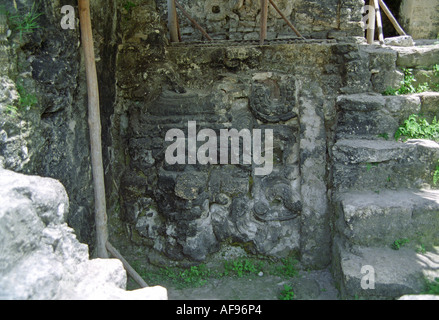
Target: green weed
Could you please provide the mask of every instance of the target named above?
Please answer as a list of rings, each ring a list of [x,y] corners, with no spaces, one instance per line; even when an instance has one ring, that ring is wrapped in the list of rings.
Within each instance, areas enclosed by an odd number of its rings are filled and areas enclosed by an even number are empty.
[[[34,106],[38,103],[38,101],[37,97],[33,94],[29,93],[25,87],[24,88],[24,83],[22,79],[18,79],[16,83],[16,87],[19,94],[19,106],[22,108],[28,108],[28,109]]]
[[[435,280],[433,281],[426,281],[426,289],[424,293],[424,294],[439,295],[439,278],[435,278]]]
[[[431,123],[430,123],[424,118],[418,115],[414,114],[409,116],[408,120],[405,120],[403,125],[399,127],[395,134],[395,139],[399,140],[401,137],[404,141],[408,139],[422,139],[439,140],[439,123],[435,116]]]
[[[402,82],[401,83],[401,87],[399,88],[397,93],[403,95],[403,94],[407,94],[416,93],[416,89],[413,84],[414,80],[415,82],[415,78],[413,75],[413,70],[411,69],[403,69],[404,74],[404,78]]]
[[[416,88],[414,84],[416,80],[413,74],[413,69],[408,68],[403,70],[404,74],[404,79],[402,80],[398,89],[393,88],[389,87],[381,94],[386,95],[404,95],[409,94],[420,93],[430,91],[439,91],[439,84],[433,84],[433,88],[427,83],[419,84]],[[435,75],[435,76],[439,76],[439,64],[435,64],[432,69]]]
[[[433,176],[433,184],[436,185],[439,181],[439,160],[438,160]]]
[[[202,264],[197,266],[193,266],[189,268],[171,268],[169,267],[159,268],[151,270],[147,270],[141,267],[136,263],[131,264],[139,274],[148,284],[152,285],[156,285],[166,283],[172,283],[176,288],[181,289],[186,288],[203,286],[211,275],[211,273],[206,265]]]
[[[15,106],[11,105],[7,105],[5,108],[5,112],[10,115],[10,116],[16,118],[14,117],[18,116],[18,108]]]
[[[395,89],[391,87],[389,87],[383,92],[382,93],[383,95],[388,96],[392,96],[397,95],[398,91],[398,89]]]
[[[17,10],[17,13],[15,14],[8,13],[8,18],[11,29],[13,31],[19,32],[20,36],[20,41],[21,41],[24,33],[31,33],[36,29],[41,28],[38,22],[39,17],[43,15],[43,13],[38,13],[37,8],[34,1],[30,11],[26,12],[23,10]]]
[[[410,240],[405,238],[401,238],[403,239],[398,239],[393,242],[391,246],[392,249],[394,250],[398,250],[402,247],[410,242]]]
[[[386,140],[390,139],[389,138],[389,134],[387,133],[381,133],[377,135],[377,136]]]
[[[298,270],[296,266],[298,262],[296,259],[292,258],[285,258],[281,259],[281,265],[276,266],[273,271],[272,274],[283,277],[294,277],[298,275]]]
[[[129,13],[131,13],[131,10],[136,7],[136,3],[135,5],[134,3],[130,1],[126,1],[123,5],[124,9]]]
[[[224,262],[225,275],[234,275],[239,277],[243,277],[244,275],[257,274],[261,271],[262,271],[262,267],[261,264],[256,264],[252,261],[248,259],[236,259],[238,260],[228,261]]]
[[[424,244],[420,244],[416,250],[417,253],[424,254],[426,253],[426,249]]]
[[[281,292],[279,296],[279,300],[293,300],[295,295],[291,286],[285,284],[284,287],[284,288]]]
[[[193,266],[181,272],[180,272],[179,276],[180,280],[184,286],[193,287],[198,287],[204,285],[207,281],[206,279],[208,278],[210,274],[208,269],[207,269],[206,265],[202,264],[198,266]]]

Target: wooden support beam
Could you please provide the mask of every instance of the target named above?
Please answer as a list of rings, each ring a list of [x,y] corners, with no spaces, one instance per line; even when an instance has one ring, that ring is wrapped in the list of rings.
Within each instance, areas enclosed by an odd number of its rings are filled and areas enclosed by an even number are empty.
[[[284,20],[291,29],[295,32],[297,36],[303,39],[305,39],[300,33],[288,19],[277,6],[274,2],[273,0],[269,0],[270,3],[279,14]]]
[[[175,0],[167,0],[168,10],[168,27],[170,34],[170,38],[171,42],[179,42],[178,24],[176,7]]]
[[[373,44],[375,36],[375,29],[376,19],[375,15],[376,11],[374,10],[370,10],[368,14],[369,19],[368,20],[368,24],[367,33],[366,38],[367,36],[367,43],[369,44]],[[374,1],[375,0],[370,0],[369,3],[369,8],[375,8]]]
[[[379,0],[375,0],[374,2],[376,19],[377,21],[378,35],[379,41],[381,45],[384,44],[384,38],[383,29],[382,20],[379,3]]]
[[[379,0],[379,3],[382,9],[399,34],[403,36],[407,35],[398,22],[392,13],[383,0]]]
[[[117,249],[112,246],[109,242],[108,243],[107,241],[106,246],[111,255],[115,258],[119,259],[122,263],[124,267],[127,272],[133,279],[138,284],[143,288],[148,287],[148,285],[143,279],[130,265],[118,251]]]
[[[214,40],[207,34],[207,33],[184,9],[179,3],[177,0],[175,0],[175,3],[176,5],[188,19],[203,35],[204,37],[210,41]]]
[[[267,34],[267,30],[268,10],[268,0],[261,0],[261,13],[260,17],[261,21],[260,26],[260,45],[263,45],[265,39],[266,39]]]
[[[108,253],[106,248],[106,244],[108,240],[107,217],[106,210],[106,200],[102,154],[101,128],[99,94],[98,84],[93,43],[92,31],[89,0],[79,0],[78,5],[80,17],[81,36],[84,53],[88,96],[88,117],[90,141],[91,162],[92,168],[95,209],[96,239],[96,244],[97,256],[100,258],[108,258]]]

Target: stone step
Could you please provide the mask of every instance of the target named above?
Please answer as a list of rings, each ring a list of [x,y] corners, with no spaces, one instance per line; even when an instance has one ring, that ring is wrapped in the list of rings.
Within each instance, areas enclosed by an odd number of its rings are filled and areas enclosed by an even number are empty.
[[[434,117],[438,117],[439,96],[439,92],[425,92],[423,93],[417,94],[421,101],[421,108],[420,112],[427,120],[431,122]]]
[[[407,245],[415,249],[422,245],[435,244],[439,245],[439,190],[385,190],[378,193],[371,191],[355,191],[338,194],[335,200],[335,229],[338,235],[353,245],[390,247],[396,240],[405,239],[411,240]]]
[[[434,248],[430,251],[423,253],[419,253],[412,249],[408,248],[402,248],[399,250],[394,250],[384,247],[367,247],[357,246],[347,249],[338,243],[334,243],[334,248],[333,271],[340,288],[341,299],[396,299],[404,295],[413,294],[419,294],[425,291],[425,281],[433,281],[435,277],[439,277],[439,247]]]
[[[384,189],[413,188],[420,188],[433,185],[433,177],[439,157],[439,144],[429,140],[413,139],[404,143],[395,141],[354,139],[341,139],[336,142],[332,149],[334,162],[333,167],[333,179],[335,189],[339,191],[356,190],[370,190],[378,192]]]
[[[337,102],[337,109],[339,110],[337,122],[336,135],[338,139],[345,137],[355,137],[372,139],[376,139],[381,135],[385,135],[392,139],[399,126],[412,114],[418,114],[422,112],[422,101],[420,95],[389,96],[385,96],[375,93],[360,93],[362,94],[343,95],[338,97]],[[425,102],[427,105],[431,99],[429,96]]]
[[[397,66],[403,68],[422,68],[431,67],[439,63],[439,44],[433,44],[431,45],[407,47],[392,47],[392,49],[398,52],[398,56],[396,62]]]

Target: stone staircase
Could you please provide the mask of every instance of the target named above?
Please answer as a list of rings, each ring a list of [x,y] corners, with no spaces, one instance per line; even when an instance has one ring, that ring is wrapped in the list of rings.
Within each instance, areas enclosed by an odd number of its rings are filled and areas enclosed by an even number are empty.
[[[433,184],[433,176],[439,156],[439,143],[427,140],[395,141],[394,135],[400,124],[412,114],[422,114],[431,119],[437,112],[439,105],[439,93],[430,92],[400,96],[384,96],[377,92],[345,94],[337,98],[338,117],[334,144],[332,148],[333,196],[334,213],[333,222],[333,271],[340,288],[341,298],[355,298],[392,299],[408,294],[416,294],[423,291],[426,279],[432,280],[439,275],[439,246],[439,220],[439,192]],[[381,61],[393,61],[395,65],[388,67],[387,74],[396,75],[402,68],[429,69],[439,62],[439,46],[435,45],[430,47],[390,48],[369,47],[364,50],[369,56],[371,70]],[[382,88],[387,75],[373,78],[377,70],[371,72],[373,88]]]

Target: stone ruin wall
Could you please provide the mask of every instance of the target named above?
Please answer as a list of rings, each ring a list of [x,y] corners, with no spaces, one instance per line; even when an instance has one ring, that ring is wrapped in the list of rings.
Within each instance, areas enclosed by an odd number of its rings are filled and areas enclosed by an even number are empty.
[[[331,181],[328,159],[337,112],[335,103],[337,94],[363,92],[368,90],[383,91],[382,83],[389,83],[389,76],[397,85],[401,75],[393,69],[394,57],[389,54],[390,65],[362,51],[350,36],[363,36],[360,24],[363,1],[275,1],[305,36],[326,40],[280,44],[265,47],[251,46],[240,47],[231,43],[207,47],[178,45],[170,46],[167,39],[165,0],[138,2],[134,10],[126,11],[121,4],[112,3],[112,9],[104,15],[101,7],[93,9],[96,54],[102,89],[103,131],[106,178],[111,238],[127,256],[144,257],[160,263],[165,259],[176,261],[203,261],[216,252],[226,243],[242,246],[247,252],[271,256],[285,256],[296,252],[306,264],[325,267],[330,261],[330,205]],[[197,121],[198,129],[209,128],[217,132],[222,128],[274,129],[274,169],[272,175],[265,177],[254,176],[251,165],[208,166],[203,165],[171,166],[164,162],[165,135],[168,128],[178,128],[187,133],[187,121]],[[90,229],[92,204],[76,206],[74,198],[89,194],[90,181],[89,166],[76,165],[87,159],[87,151],[81,148],[81,158],[75,149],[87,144],[84,114],[77,111],[85,96],[83,86],[75,93],[73,107],[43,111],[46,128],[58,128],[58,123],[64,124],[60,134],[33,135],[35,139],[43,136],[56,142],[48,143],[44,157],[66,150],[59,141],[77,141],[68,149],[75,153],[73,167],[88,171],[73,178],[67,175],[75,173],[60,158],[58,166],[54,157],[46,168],[31,170],[46,175],[55,172],[54,177],[72,186],[70,223],[79,216],[75,230]],[[217,39],[243,40],[254,39],[259,25],[257,1],[181,1],[182,5]],[[295,35],[270,8],[268,39],[276,39]],[[202,37],[181,17],[183,39],[198,41]],[[59,78],[61,89],[71,85],[69,78]],[[386,72],[370,74],[378,63]],[[84,231],[83,241],[89,241],[93,234]],[[74,82],[79,83],[79,70],[74,69]],[[65,132],[72,132],[76,129],[74,139],[66,138]],[[39,59],[34,59],[32,67],[37,70]],[[77,43],[54,38],[57,43]],[[52,80],[41,78],[41,85]],[[39,30],[37,35],[49,43]],[[48,53],[44,52],[44,63],[48,61]],[[66,62],[58,59],[61,68]],[[78,37],[78,30],[70,36]],[[77,52],[72,47],[67,53]]]
[[[401,23],[405,29],[405,31],[415,39],[437,39],[439,36],[439,1],[435,0],[403,0],[400,9]]]
[[[133,240],[150,246],[174,260],[190,259],[203,262],[209,254],[218,251],[223,242],[240,243],[249,253],[283,257],[295,252],[307,252],[314,259],[328,260],[321,251],[327,251],[329,243],[326,190],[326,138],[324,112],[326,106],[322,86],[316,76],[326,73],[323,68],[330,56],[331,46],[301,45],[293,50],[288,46],[262,51],[250,48],[214,48],[199,50],[200,55],[194,55],[192,47],[170,48],[170,57],[181,72],[180,92],[166,89],[154,101],[139,101],[129,112],[129,132],[127,136],[129,165],[121,180],[122,219],[129,225]],[[272,129],[274,133],[274,170],[269,176],[255,176],[253,165],[169,165],[164,158],[166,148],[171,144],[163,141],[168,129],[177,128],[188,134],[188,121],[197,121],[197,129],[212,129],[219,134],[219,129]],[[307,52],[309,58],[295,66],[289,62],[283,70],[273,68],[277,61],[298,61]]]
[[[276,0],[276,5],[292,23],[304,36],[323,39],[338,34],[353,36],[360,36],[362,32],[358,25],[361,20],[361,12],[357,9],[364,5],[364,0],[351,0],[345,1],[333,0],[319,1],[297,0]],[[208,1],[200,0],[180,0],[179,2],[184,8],[207,32],[214,40],[259,40],[260,22],[260,0],[212,0]],[[295,34],[271,5],[269,6],[267,39],[281,39],[295,37]],[[197,41],[202,40],[202,35],[177,8],[182,38],[186,41]],[[158,0],[157,2],[163,21],[166,21],[167,9],[167,0]]]
[[[276,257],[299,256],[303,263],[315,267],[325,267],[330,261],[330,181],[327,150],[332,140],[332,128],[336,121],[335,103],[338,92],[359,92],[373,85],[363,81],[361,72],[369,72],[368,65],[359,54],[357,44],[337,44],[336,40],[319,40],[269,46],[238,46],[231,41],[208,46],[185,44],[167,46],[166,12],[160,9],[164,2],[158,1],[158,12],[146,6],[122,14],[121,25],[123,41],[118,47],[116,74],[117,94],[113,124],[111,155],[115,184],[114,197],[118,198],[114,213],[110,215],[112,238],[121,241],[118,245],[139,258],[146,257],[151,262],[159,264],[205,261],[227,246],[239,246],[250,254]],[[165,142],[166,132],[174,127],[188,133],[188,121],[197,121],[197,129],[212,129],[219,134],[220,129],[272,129],[274,133],[274,170],[269,176],[255,176],[253,165],[169,165],[165,160],[166,149],[172,142]],[[290,15],[313,15],[308,24],[301,23],[304,34],[326,39],[333,31],[346,36],[363,35],[360,25],[362,1],[343,2],[346,7],[341,8],[336,1],[328,3],[309,2],[305,13],[305,2],[298,1]],[[195,1],[193,8],[206,14],[199,22],[205,21],[219,33],[230,29],[230,17],[212,24],[214,4],[221,6],[220,12],[234,15],[229,2],[210,1],[208,10]],[[251,11],[254,16],[240,16],[252,20],[253,28],[238,27],[237,32],[228,32],[215,38],[226,40],[225,34],[234,34],[240,40],[252,35],[257,27],[257,10]],[[192,32],[190,39],[194,41],[202,39]],[[269,19],[283,28],[284,21]],[[181,18],[182,30],[190,29]],[[322,20],[327,24],[311,23]],[[281,7],[287,2],[277,1]],[[246,1],[246,5],[257,3]]]

